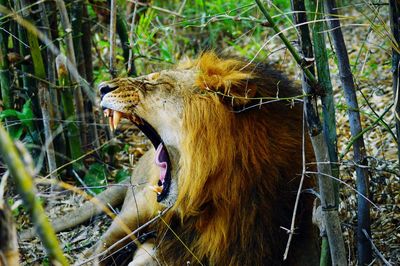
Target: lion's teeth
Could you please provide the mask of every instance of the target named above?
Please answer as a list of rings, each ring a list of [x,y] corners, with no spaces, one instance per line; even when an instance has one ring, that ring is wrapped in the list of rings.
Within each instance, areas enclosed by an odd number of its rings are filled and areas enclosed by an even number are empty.
[[[122,116],[122,113],[117,111],[114,111],[113,114],[113,125],[114,129],[116,129],[118,124],[119,124],[120,121]]]
[[[111,110],[110,109],[106,109],[102,112],[104,113],[104,117],[108,118],[110,115]]]
[[[161,193],[163,189],[163,187],[161,186],[156,185],[152,186],[150,185],[149,187],[150,189],[158,194],[162,194]]]
[[[114,132],[114,130],[113,117],[111,116],[108,117],[110,130],[112,132]]]

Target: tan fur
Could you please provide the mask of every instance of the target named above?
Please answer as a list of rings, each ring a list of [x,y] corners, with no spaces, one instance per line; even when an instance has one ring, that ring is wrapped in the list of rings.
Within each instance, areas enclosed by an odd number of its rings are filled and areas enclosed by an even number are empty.
[[[134,113],[149,122],[159,133],[170,150],[176,150],[171,157],[174,170],[172,176],[178,191],[172,207],[163,220],[153,227],[158,232],[156,257],[161,263],[167,265],[184,265],[189,260],[192,264],[219,265],[283,265],[282,258],[287,237],[280,226],[289,228],[294,201],[302,170],[302,107],[300,103],[293,104],[289,101],[279,101],[252,107],[260,103],[260,98],[281,97],[292,97],[301,94],[290,82],[279,73],[265,66],[245,63],[235,59],[222,59],[212,53],[207,53],[189,64],[172,71],[165,71],[135,79],[130,79],[129,85],[124,78],[108,82],[117,88],[103,98],[103,105],[125,113]],[[298,215],[298,230],[286,265],[312,265],[318,262],[318,253],[311,223],[312,199],[304,195]],[[131,224],[137,219],[134,204],[128,193],[121,216]],[[141,221],[152,218],[144,214],[154,213],[161,206],[145,205],[139,207]],[[108,231],[103,239],[109,245],[124,233],[115,234],[114,229]],[[308,160],[312,159],[310,145],[306,140],[305,153]],[[314,182],[306,176],[305,187],[310,187]],[[166,227],[164,221],[178,235],[179,239]],[[154,170],[155,165],[148,161],[146,167]]]

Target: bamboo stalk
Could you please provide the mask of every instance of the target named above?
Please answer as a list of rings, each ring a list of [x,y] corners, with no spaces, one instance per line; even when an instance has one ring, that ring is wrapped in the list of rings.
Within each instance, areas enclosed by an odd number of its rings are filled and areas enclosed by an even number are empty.
[[[71,4],[72,8],[71,9],[71,30],[72,28],[71,36],[73,43],[74,54],[75,54],[76,65],[80,74],[83,78],[86,78],[86,69],[84,64],[84,60],[82,44],[82,38],[83,34],[82,29],[82,23],[83,9],[82,2],[78,1],[72,1]]]
[[[397,43],[393,44],[397,46],[392,48],[392,71],[393,75],[392,79],[393,85],[392,84],[394,95],[394,103],[396,130],[398,154],[398,161],[400,164],[400,110],[399,95],[400,75],[399,70],[400,56],[399,52],[400,48],[400,9],[399,2],[395,0],[389,0],[390,10],[390,21],[392,33],[396,42]]]
[[[4,110],[5,109],[11,109],[12,105],[13,105],[11,95],[10,81],[9,70],[9,66],[7,56],[8,35],[4,30],[0,30],[0,79],[1,97]],[[5,5],[7,1],[5,0],[0,0],[0,5]]]
[[[80,157],[83,153],[81,147],[81,143],[79,134],[79,130],[78,126],[76,122],[76,115],[73,103],[73,95],[71,89],[63,88],[61,94],[61,100],[63,107],[64,114],[67,125],[66,124],[67,132],[67,138],[71,159],[74,160]],[[67,69],[65,56],[61,55],[56,57],[56,67],[58,75],[59,82],[61,86],[69,87],[70,86]],[[73,164],[73,168],[79,172],[83,169],[83,165],[81,161],[78,161]]]
[[[22,82],[23,90],[29,93],[29,96],[37,95],[37,87],[34,81],[30,76],[33,72],[32,66],[23,62],[21,65],[21,70],[23,74],[22,77]],[[19,53],[23,58],[27,57],[30,53],[29,49],[27,36],[27,32],[24,27],[18,24],[18,37]],[[21,15],[24,19],[29,16],[28,10],[21,10],[20,0],[14,0],[14,4],[16,11],[20,11]],[[33,97],[32,101],[32,105],[34,110],[35,115],[39,116],[38,115],[40,112],[39,107],[40,105],[37,99],[37,97]]]
[[[307,96],[304,97],[304,111],[306,115],[309,134],[315,154],[315,158],[317,162],[319,186],[320,197],[322,208],[323,220],[326,227],[332,259],[332,265],[347,265],[346,255],[344,247],[344,243],[340,225],[340,221],[338,212],[335,206],[335,198],[332,180],[331,179],[331,168],[329,163],[329,155],[325,139],[322,133],[322,127],[317,114],[315,104],[312,100],[313,89],[318,85],[315,78],[312,74],[305,66],[301,64],[302,60],[301,57],[275,24],[272,18],[259,0],[255,0],[258,5],[266,17],[269,23],[284,43],[299,65],[302,68],[304,76],[308,79],[303,78],[304,82],[302,83],[304,92]],[[291,47],[290,49],[287,45]]]
[[[84,60],[86,78],[89,83],[93,83],[93,70],[92,47],[92,37],[90,21],[88,15],[87,11],[87,7],[85,4],[82,11],[83,20],[82,27],[82,37],[81,39],[83,55],[83,62]],[[96,114],[91,101],[85,98],[84,100],[85,108],[85,112],[87,115],[87,121],[89,129],[88,136],[88,144],[91,145],[95,149],[99,147],[100,143],[98,133]]]
[[[63,27],[65,34],[65,39],[67,51],[67,57],[70,61],[72,65],[76,66],[76,60],[73,41],[71,33],[72,33],[72,27],[70,22],[65,4],[63,0],[55,0],[58,9],[60,13],[62,27]]]
[[[47,70],[46,75],[48,82],[50,102],[52,103],[51,107],[59,107],[58,92],[55,88],[56,80],[55,58],[49,46],[46,49],[46,64]],[[51,36],[53,35],[51,29],[50,22],[47,15],[52,13],[48,11],[52,8],[48,5],[54,5],[54,3],[40,3],[41,15],[42,17],[41,22],[43,26],[44,31],[43,31],[49,40],[58,39]],[[63,155],[67,153],[67,148],[65,136],[63,131],[61,131],[54,135],[54,150],[57,150],[57,153]],[[60,108],[53,108],[52,112],[53,114],[54,121],[50,121],[51,123],[51,127],[53,132],[58,128],[62,126],[60,122],[62,119]],[[61,165],[65,163],[65,157],[56,155],[56,164]],[[51,26],[57,29],[57,25],[56,21],[51,21],[56,24]]]
[[[349,118],[351,135],[355,138],[362,130],[358,105],[354,83],[344,38],[343,37],[337,11],[335,0],[324,0],[325,10],[328,14],[328,26],[332,38],[335,51],[337,56],[340,78],[348,107],[348,114]],[[370,203],[358,194],[357,203],[358,212],[357,227],[357,239],[358,261],[358,265],[362,265],[369,264],[372,259],[372,253],[370,241],[364,236],[363,229],[367,231],[371,236],[370,223]],[[368,172],[366,167],[367,163],[366,157],[366,153],[363,136],[360,134],[353,144],[354,159],[356,166],[356,179],[357,191],[363,195],[369,197],[368,185],[369,181]]]
[[[134,3],[134,10],[132,14],[132,18],[128,37],[130,46],[129,45],[128,62],[127,68],[128,72],[133,71],[132,68],[134,68],[135,75],[136,77],[137,73],[134,63],[135,59],[134,58],[134,40],[133,40],[136,27],[135,28],[136,17],[138,9],[138,4],[136,3]]]
[[[18,13],[11,11],[3,5],[0,5],[0,12],[6,14],[12,18],[20,27],[24,28],[28,31],[35,35],[44,43],[49,47],[54,55],[58,55],[61,53],[57,47],[51,42],[50,42],[48,38],[31,23],[22,17]],[[86,95],[91,101],[92,103],[96,103],[96,97],[95,93],[90,86],[87,81],[80,76],[75,66],[71,62],[70,60],[67,60],[67,64],[68,70],[73,80],[77,83],[83,88]]]
[[[322,133],[310,138],[314,149],[316,161],[317,161],[320,198],[321,201],[323,218],[326,228],[330,252],[333,266],[343,266],[347,265],[346,252],[345,250],[340,220],[337,208],[335,205],[335,199],[334,188],[331,176],[332,174],[330,164],[325,162],[329,162],[329,154],[325,139]],[[326,263],[325,258],[322,263]]]
[[[37,229],[38,234],[45,248],[50,260],[53,265],[69,265],[61,250],[57,239],[54,232],[41,204],[30,173],[33,173],[33,165],[25,165],[21,159],[20,154],[25,157],[30,155],[21,147],[18,151],[14,144],[1,123],[0,124],[0,153],[3,160],[9,169],[11,177],[14,179],[18,190],[21,195],[25,205],[26,206],[31,218]]]
[[[81,40],[83,53],[83,60],[85,65],[85,69],[86,79],[89,83],[93,83],[93,68],[92,47],[92,36],[90,19],[89,19],[87,7],[86,5],[83,6],[82,15],[82,36]]]
[[[315,14],[313,26],[313,38],[315,59],[318,77],[318,81],[323,90],[323,96],[321,97],[323,118],[323,127],[325,136],[327,143],[333,176],[337,178],[339,177],[337,146],[336,121],[335,114],[335,105],[333,95],[332,83],[331,83],[329,66],[328,55],[326,48],[326,41],[324,29],[324,24],[322,20],[323,9],[322,2],[318,2],[318,7],[315,1],[308,0],[309,10]],[[336,197],[337,205],[338,203],[338,183],[334,181]]]
[[[314,48],[314,52],[319,84],[321,84],[323,91],[323,96],[321,97],[323,120],[323,130],[328,150],[331,166],[332,176],[338,179],[339,175],[337,148],[336,121],[335,116],[335,107],[334,103],[332,85],[330,77],[329,64],[326,47],[324,28],[324,25],[322,21],[323,7],[321,2],[319,1],[308,0],[308,11],[311,11],[312,16],[312,20],[315,20],[312,27]],[[331,259],[329,249],[329,242],[325,233],[322,237],[321,256],[320,265],[330,265]],[[334,186],[335,200],[335,206],[337,207],[339,203],[339,182],[332,180]]]
[[[123,51],[123,55],[125,62],[128,76],[134,77],[137,76],[136,70],[133,57],[130,57],[130,52],[131,48],[128,35],[127,25],[123,15],[119,10],[117,14],[116,29],[121,42]],[[135,20],[134,16],[132,19]],[[135,3],[135,7],[136,9],[136,5]]]
[[[327,58],[325,46],[322,49],[321,46],[326,44],[318,42],[322,38],[318,38],[318,33],[324,31],[318,26],[322,26],[322,22],[318,25],[314,25],[314,44],[316,44],[314,51],[315,55],[318,75],[318,80],[321,86],[323,96],[321,97],[324,121],[323,119],[323,129],[324,137],[329,156],[330,168],[331,174],[336,178],[338,178],[337,158],[336,147],[336,132],[335,115],[332,92],[332,88],[330,80],[329,65]],[[335,228],[340,235],[335,235],[331,242],[335,242],[336,244],[330,251],[329,239],[327,239],[327,232],[323,232],[321,250],[320,265],[331,265],[332,261],[331,253],[337,253],[335,260],[338,263],[343,263],[345,256],[344,243],[340,226],[340,221],[338,221],[339,228]],[[303,55],[307,58],[313,58],[313,53],[309,30],[307,22],[306,10],[305,5],[303,0],[294,0],[294,11],[300,11],[295,18],[295,23],[300,25],[300,41]],[[334,208],[337,213],[338,207],[338,183],[331,178],[332,187],[333,191],[328,192],[333,193],[334,199]],[[323,55],[321,55],[321,50],[325,52],[325,60],[318,61]],[[314,64],[310,64],[310,71],[314,74]],[[303,76],[303,82],[307,82],[306,77]],[[327,109],[327,99],[328,101],[328,105],[333,109]],[[303,88],[308,87],[303,84]],[[329,136],[334,137],[332,140]]]
[[[47,83],[39,80],[38,82],[38,95],[43,121],[44,130],[46,142],[45,142],[46,158],[47,156],[48,169],[51,174],[57,167],[54,150],[52,128],[51,121],[54,121],[54,114],[52,102],[51,102]],[[34,71],[35,76],[42,80],[46,80],[46,75],[45,68],[37,36],[34,35],[28,31],[27,35],[30,48],[31,55],[33,63]],[[21,8],[26,8],[29,4],[25,0],[21,0]],[[56,179],[57,177],[56,175],[52,175],[51,178]]]
[[[65,4],[63,0],[56,0],[56,4],[61,16],[61,23],[64,29],[65,33],[65,39],[67,51],[67,57],[68,59],[76,70],[78,68],[77,65],[74,43],[72,34],[74,33],[74,29],[70,22]],[[84,114],[85,113],[84,108],[83,96],[82,94],[81,87],[76,87],[73,91],[74,101],[76,110],[80,120],[82,128],[87,129]],[[85,145],[85,139],[86,135],[84,131],[81,133],[79,127],[77,127],[78,133],[81,140]],[[79,76],[82,77],[81,75],[78,69]],[[75,28],[77,26],[74,24]],[[78,45],[80,46],[80,42]]]
[[[71,27],[72,31],[68,38],[72,38],[73,42],[73,48],[75,56],[76,64],[79,74],[84,78],[86,78],[86,72],[82,44],[82,23],[83,7],[81,1],[72,1],[71,16]],[[84,101],[82,94],[81,88],[77,87],[74,91],[74,98],[77,110],[77,117],[80,122],[80,136],[83,147],[87,147],[89,143],[87,137],[89,133],[89,128],[87,124],[87,120],[90,113],[86,113]]]
[[[315,60],[319,68],[322,64],[326,64],[329,66],[327,61],[319,62],[317,59],[312,61],[309,59],[314,58],[313,49],[310,36],[310,31],[307,22],[306,8],[303,0],[291,0],[292,6],[294,21],[296,25],[301,25],[297,28],[299,28],[299,37],[301,52],[304,58],[308,58],[307,66],[311,73],[315,75],[314,67],[314,62]],[[322,238],[321,245],[320,266],[325,266],[331,265],[331,260],[330,252],[329,241],[327,237],[327,232],[321,228],[323,231],[320,232]],[[323,127],[327,146],[329,151],[330,142],[325,136],[330,133],[326,131],[326,124],[324,119]],[[303,73],[302,81],[302,85],[305,90],[310,90],[307,87],[307,78]],[[315,47],[315,52],[317,55],[319,47]],[[339,191],[335,191],[335,197],[336,199]],[[332,167],[337,165],[331,164],[331,170],[333,173]],[[329,128],[335,132],[336,128]],[[336,207],[338,206],[338,202],[336,202]],[[325,87],[321,88],[325,91]],[[315,38],[314,40],[314,46],[315,44]],[[315,101],[313,105],[316,105]],[[320,75],[317,76],[320,78]],[[324,116],[325,119],[325,113]]]
[[[109,39],[110,45],[109,66],[109,70],[112,77],[112,78],[116,78],[117,72],[115,68],[115,57],[116,37],[115,33],[116,31],[116,27],[117,9],[117,5],[116,0],[111,0],[110,22],[110,26]]]

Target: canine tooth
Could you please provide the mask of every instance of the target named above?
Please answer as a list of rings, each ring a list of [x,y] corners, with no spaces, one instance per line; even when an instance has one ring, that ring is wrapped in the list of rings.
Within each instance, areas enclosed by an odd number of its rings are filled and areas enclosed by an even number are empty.
[[[110,115],[110,111],[112,110],[108,109],[105,109],[103,113],[104,113],[104,117],[109,117]]]
[[[115,111],[113,113],[113,125],[114,129],[116,129],[118,124],[119,124],[122,114],[121,112]]]
[[[163,187],[158,186],[156,185],[152,186],[150,185],[149,187],[150,189],[158,194],[161,194]]]
[[[113,132],[114,132],[113,118],[114,117],[110,116],[107,118],[109,119],[109,123],[110,131]]]

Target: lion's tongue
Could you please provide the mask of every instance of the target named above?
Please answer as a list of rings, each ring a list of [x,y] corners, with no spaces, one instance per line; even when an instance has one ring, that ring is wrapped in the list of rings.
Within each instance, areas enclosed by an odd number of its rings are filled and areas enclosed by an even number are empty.
[[[160,143],[158,147],[157,147],[155,159],[155,164],[160,167],[160,178],[161,184],[163,184],[166,176],[168,166],[167,161],[167,154],[163,145],[163,143]]]

